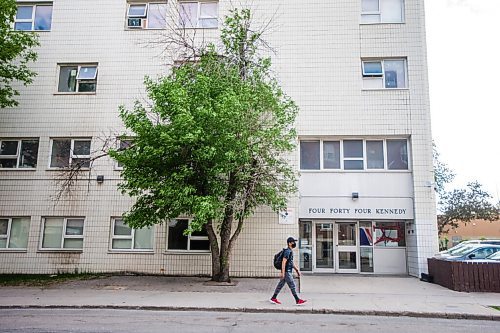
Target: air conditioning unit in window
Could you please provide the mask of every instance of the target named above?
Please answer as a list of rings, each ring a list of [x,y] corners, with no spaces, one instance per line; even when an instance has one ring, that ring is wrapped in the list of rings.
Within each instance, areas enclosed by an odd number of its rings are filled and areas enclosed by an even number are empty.
[[[142,29],[146,28],[146,21],[148,21],[144,18],[128,18],[127,21],[127,28],[134,29]]]

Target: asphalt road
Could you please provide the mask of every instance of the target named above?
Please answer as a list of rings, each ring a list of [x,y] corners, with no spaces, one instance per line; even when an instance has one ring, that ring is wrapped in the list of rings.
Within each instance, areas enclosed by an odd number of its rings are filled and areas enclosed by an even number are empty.
[[[91,333],[99,333],[118,332],[122,333],[191,332],[201,333],[206,332],[256,332],[260,333],[269,332],[277,333],[286,332],[303,332],[307,333],[324,332],[364,332],[403,333],[422,332],[431,333],[436,332],[443,333],[450,332],[457,333],[464,332],[498,333],[500,325],[499,321],[478,321],[397,317],[350,316],[338,315],[300,314],[242,313],[146,311],[134,310],[51,309],[1,309],[0,314],[0,332],[16,333],[21,332],[54,333],[66,332]]]

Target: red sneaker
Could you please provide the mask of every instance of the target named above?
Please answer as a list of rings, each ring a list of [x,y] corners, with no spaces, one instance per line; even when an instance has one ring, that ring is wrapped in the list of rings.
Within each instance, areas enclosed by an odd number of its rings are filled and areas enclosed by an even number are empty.
[[[304,304],[308,301],[300,299],[296,302],[297,307],[298,306],[306,305]]]
[[[282,304],[277,298],[274,298],[270,299],[270,302],[274,304]]]

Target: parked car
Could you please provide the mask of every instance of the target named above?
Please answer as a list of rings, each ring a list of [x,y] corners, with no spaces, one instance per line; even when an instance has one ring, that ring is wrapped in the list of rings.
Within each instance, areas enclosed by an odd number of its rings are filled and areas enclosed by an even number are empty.
[[[489,256],[500,251],[500,245],[495,245],[471,244],[456,251],[449,256],[441,258],[441,259],[452,261],[456,261],[475,260],[484,259]]]
[[[477,241],[465,241],[447,250],[443,251],[440,252],[434,255],[435,258],[442,258],[451,256],[466,250],[466,249],[470,249],[482,245]]]
[[[435,255],[433,256],[436,258],[447,257],[452,255],[461,249],[466,246],[475,245],[500,245],[500,240],[498,239],[491,239],[489,240],[470,240],[464,241],[451,248],[447,250],[441,251]]]
[[[500,264],[500,251],[497,251],[484,259],[468,260],[467,260],[468,262],[487,263],[491,263]]]

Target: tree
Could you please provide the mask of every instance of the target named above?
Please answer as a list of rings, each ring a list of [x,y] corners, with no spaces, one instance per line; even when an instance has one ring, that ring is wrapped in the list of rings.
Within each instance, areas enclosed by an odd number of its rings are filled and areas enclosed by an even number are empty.
[[[14,30],[12,26],[17,10],[16,0],[0,0],[0,98],[0,108],[16,106],[19,104],[14,97],[19,95],[19,91],[15,89],[12,85],[16,80],[22,82],[25,86],[31,83],[36,73],[28,68],[28,64],[32,61],[36,61],[37,55],[33,48],[39,45],[38,36],[32,32],[18,31]]]
[[[458,227],[458,222],[462,222],[466,223],[472,220],[477,219],[489,221],[496,221],[500,218],[499,213],[499,209],[489,201],[493,198],[489,193],[482,189],[482,185],[477,182],[470,182],[465,189],[456,189],[442,194],[439,201],[442,214],[438,216],[438,228],[439,234],[448,233],[444,230],[446,226],[453,228]]]
[[[491,203],[492,196],[482,188],[482,185],[477,181],[468,183],[466,188],[449,191],[446,189],[446,185],[452,182],[455,176],[454,172],[444,163],[439,159],[440,155],[435,144],[433,142],[433,154],[435,181],[435,188],[438,195],[438,207],[439,213],[437,217],[438,227],[438,231],[439,235],[447,233],[446,227],[454,228],[458,227],[458,222],[462,222],[466,223],[476,219],[491,221],[495,221],[499,219],[500,208]]]
[[[440,160],[440,154],[435,143],[433,141],[433,157],[434,171],[435,189],[439,195],[445,193],[445,185],[451,183],[455,177],[454,173],[445,163]]]
[[[146,107],[137,101],[132,111],[121,107],[120,114],[127,129],[133,134],[133,144],[125,150],[112,150],[108,153],[123,165],[121,190],[136,198],[136,202],[124,216],[125,222],[132,227],[137,228],[163,223],[169,219],[187,215],[192,217],[187,233],[205,229],[208,234],[212,259],[212,281],[230,282],[230,259],[232,251],[247,219],[261,206],[268,206],[276,211],[286,208],[288,195],[296,191],[296,175],[287,159],[287,154],[295,149],[296,133],[293,126],[297,112],[296,104],[285,94],[270,72],[271,60],[258,56],[258,47],[262,32],[251,30],[251,11],[234,9],[225,19],[221,33],[222,47],[218,52],[213,44],[201,50],[196,62],[188,61],[173,69],[171,74],[157,81],[146,79],[146,87],[152,107]]]

